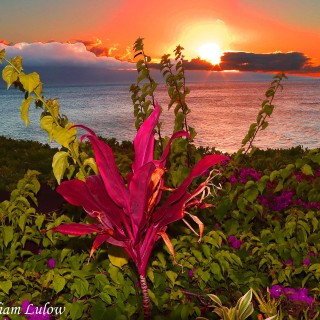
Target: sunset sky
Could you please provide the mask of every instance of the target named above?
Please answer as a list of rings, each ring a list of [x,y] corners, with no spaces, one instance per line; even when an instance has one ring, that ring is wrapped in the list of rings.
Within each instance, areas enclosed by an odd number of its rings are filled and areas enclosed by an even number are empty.
[[[132,69],[133,54],[132,47],[134,41],[139,37],[145,38],[145,50],[157,63],[163,54],[171,52],[179,44],[185,48],[185,57],[190,61],[199,57],[210,61],[211,54],[220,49],[223,55],[216,70],[264,71],[276,71],[281,68],[290,73],[320,76],[320,0],[302,0],[191,0],[162,1],[144,0],[57,0],[53,1],[33,0],[2,0],[0,6],[1,11],[0,28],[0,49],[5,48],[9,56],[22,55],[27,66],[72,66],[99,67],[107,69]],[[189,66],[195,69],[202,68],[195,59]],[[201,52],[200,47],[210,44],[205,51]]]

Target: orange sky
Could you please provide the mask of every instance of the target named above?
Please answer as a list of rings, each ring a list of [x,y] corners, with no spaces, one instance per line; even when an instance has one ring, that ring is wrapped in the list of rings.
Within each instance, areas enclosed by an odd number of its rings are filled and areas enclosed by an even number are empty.
[[[139,37],[145,38],[145,49],[154,58],[159,59],[162,54],[172,52],[176,45],[181,44],[185,49],[185,55],[189,59],[198,57],[198,48],[205,43],[212,42],[219,44],[222,51],[240,51],[258,53],[286,52],[295,51],[302,53],[309,58],[313,66],[320,66],[320,21],[317,14],[320,10],[320,1],[316,0],[303,1],[295,0],[227,0],[178,0],[174,1],[164,0],[160,1],[132,0],[68,0],[45,1],[39,0],[10,0],[0,6],[1,12],[8,12],[2,15],[0,22],[0,38],[10,42],[29,42],[40,41],[47,42],[51,40],[62,42],[81,40],[98,55],[104,54],[126,59],[132,58],[132,44]],[[13,25],[13,16],[15,21]]]

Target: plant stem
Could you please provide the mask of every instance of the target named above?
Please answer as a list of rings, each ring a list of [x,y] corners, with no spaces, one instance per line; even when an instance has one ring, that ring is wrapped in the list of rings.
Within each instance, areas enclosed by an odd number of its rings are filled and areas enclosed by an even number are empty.
[[[151,318],[151,311],[150,300],[148,292],[148,288],[145,276],[144,276],[140,274],[140,282],[143,298],[143,303],[144,319],[146,320],[150,320]]]

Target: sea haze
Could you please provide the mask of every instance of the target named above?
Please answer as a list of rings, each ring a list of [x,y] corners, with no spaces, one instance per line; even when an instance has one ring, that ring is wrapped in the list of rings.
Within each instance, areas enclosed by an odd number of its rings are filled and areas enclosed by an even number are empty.
[[[191,91],[186,100],[192,112],[188,117],[189,124],[195,128],[198,134],[195,141],[196,145],[215,147],[219,150],[232,153],[237,150],[251,123],[254,122],[259,111],[264,95],[273,75],[265,74],[247,73],[243,74],[195,72],[188,71],[188,79],[192,81],[187,84]],[[42,79],[43,81],[51,84],[44,87],[45,98],[58,98],[61,106],[61,113],[65,113],[72,122],[85,125],[91,128],[99,135],[106,137],[114,137],[120,140],[133,140],[136,131],[134,126],[133,107],[130,97],[129,87],[136,77],[136,72],[117,74],[116,78],[110,77],[110,83],[93,85],[86,77],[81,80],[88,83],[84,86],[79,80],[77,84],[54,85],[58,78]],[[269,122],[269,127],[258,134],[255,145],[261,148],[288,148],[300,145],[306,148],[320,148],[320,78],[289,77],[289,80],[283,82],[284,90],[278,93],[274,101],[275,110]],[[48,142],[46,133],[39,128],[40,111],[30,106],[30,117],[31,123],[27,129],[20,118],[19,108],[23,97],[22,93],[13,89],[7,90],[1,85],[0,92],[0,135],[17,139],[36,140],[44,143]],[[167,110],[168,98],[165,85],[161,82],[155,94],[157,100],[164,110],[161,119],[163,123],[163,132],[167,135],[171,135],[173,123],[173,110]],[[77,76],[72,81],[77,82]]]

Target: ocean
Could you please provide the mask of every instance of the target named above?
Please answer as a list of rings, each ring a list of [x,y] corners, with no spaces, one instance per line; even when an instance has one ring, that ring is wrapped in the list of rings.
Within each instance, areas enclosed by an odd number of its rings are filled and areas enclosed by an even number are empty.
[[[187,98],[187,103],[192,112],[188,116],[188,123],[195,128],[198,133],[194,143],[198,145],[213,147],[224,152],[234,153],[241,146],[241,142],[251,123],[255,121],[270,81],[218,81],[191,83],[187,84],[191,91]],[[107,138],[114,137],[120,141],[133,139],[136,132],[134,124],[133,107],[129,90],[130,84],[101,84],[89,86],[73,85],[60,86],[54,85],[44,87],[45,98],[59,98],[61,113],[66,114],[71,122],[88,126],[94,130],[97,134]],[[320,78],[293,79],[283,81],[284,89],[278,92],[274,101],[275,109],[269,121],[269,127],[259,133],[255,141],[255,146],[263,149],[270,148],[288,148],[300,145],[307,149],[320,148]],[[20,117],[19,109],[23,96],[21,92],[13,89],[7,90],[0,86],[0,135],[16,139],[35,140],[44,143],[48,143],[46,132],[42,131],[39,126],[40,111],[31,104],[30,111],[30,125],[26,128]],[[169,100],[165,84],[160,84],[156,91],[155,97],[164,110],[161,116],[164,135],[171,135],[173,127],[173,109],[168,111],[167,106]]]

